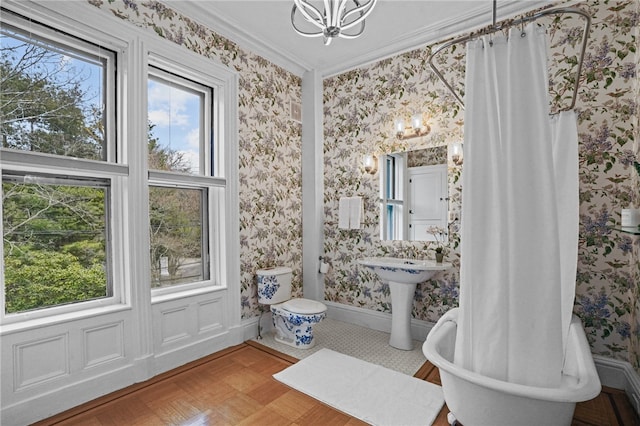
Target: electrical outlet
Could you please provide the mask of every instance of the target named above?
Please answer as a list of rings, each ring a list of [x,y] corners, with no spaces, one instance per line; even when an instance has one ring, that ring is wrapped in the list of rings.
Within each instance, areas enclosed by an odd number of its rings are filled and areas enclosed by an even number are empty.
[[[293,101],[292,99],[290,102],[290,118],[295,121],[300,122],[301,122],[301,104]]]

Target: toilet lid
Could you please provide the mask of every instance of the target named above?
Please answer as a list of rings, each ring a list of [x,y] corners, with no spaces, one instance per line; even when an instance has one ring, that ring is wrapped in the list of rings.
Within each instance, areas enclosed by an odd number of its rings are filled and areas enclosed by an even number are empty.
[[[321,313],[326,311],[326,307],[323,303],[312,300],[299,298],[295,298],[287,301],[282,304],[283,309],[293,313],[304,314],[314,314]]]

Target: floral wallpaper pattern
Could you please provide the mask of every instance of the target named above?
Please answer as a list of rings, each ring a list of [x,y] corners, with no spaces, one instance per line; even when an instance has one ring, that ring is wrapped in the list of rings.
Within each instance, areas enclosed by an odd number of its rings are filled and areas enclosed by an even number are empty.
[[[592,14],[592,25],[576,107],[579,114],[580,174],[580,240],[574,312],[582,318],[593,353],[628,361],[640,372],[640,237],[613,230],[612,226],[619,224],[621,208],[640,207],[640,180],[632,164],[640,159],[638,128],[639,68],[638,30],[640,15],[640,1],[593,0],[576,5]],[[372,176],[356,165],[365,153],[377,154],[444,146],[463,139],[463,114],[455,100],[431,71],[426,63],[430,50],[428,46],[329,78],[324,81],[325,255],[334,268],[325,278],[325,298],[331,301],[383,312],[390,312],[389,288],[356,262],[360,257],[392,255],[422,258],[434,258],[434,243],[421,242],[381,241],[379,236],[378,175]],[[583,21],[568,15],[560,19],[546,19],[549,39],[550,99],[554,112],[570,103]],[[434,322],[457,303],[459,278],[459,236],[454,222],[446,257],[455,267],[419,285],[414,299],[413,318]],[[337,226],[338,199],[356,192],[366,201],[365,226],[363,230],[340,230]],[[457,44],[436,57],[437,66],[460,93],[464,93],[465,47]],[[397,116],[407,119],[415,112],[428,112],[432,132],[424,137],[400,141],[394,138],[392,124]],[[449,210],[457,213],[460,209],[460,168],[449,161]]]
[[[577,5],[591,13],[593,22],[577,106],[580,122],[580,240],[575,312],[582,318],[594,353],[626,360],[640,371],[640,238],[610,229],[620,220],[620,209],[631,206],[640,207],[640,179],[632,166],[640,157],[640,138],[638,129],[640,84],[637,72],[640,60],[639,35],[640,0],[591,0]],[[325,299],[382,312],[390,312],[389,289],[355,263],[360,256],[392,254],[413,257],[433,257],[433,242],[380,241],[378,219],[378,176],[366,174],[360,166],[362,155],[447,146],[463,139],[463,114],[458,104],[430,70],[426,62],[431,48],[427,46],[324,80],[325,257],[334,266],[325,279]],[[288,119],[289,102],[301,102],[301,79],[243,48],[156,0],[86,0],[109,15],[145,29],[236,70],[240,75],[239,103],[241,298],[243,319],[258,315],[254,270],[274,265],[288,265],[294,269],[294,293],[302,294],[301,124]],[[418,286],[412,316],[433,322],[457,303],[459,278],[458,223],[453,223],[446,257],[455,267]],[[554,107],[565,104],[571,89],[580,25],[562,19],[549,22],[550,56],[550,91]],[[363,230],[338,230],[337,223],[338,199],[355,193],[365,199],[365,226]],[[415,111],[429,114],[431,133],[421,138],[399,141],[392,136],[391,124],[398,115],[408,119]],[[459,45],[439,55],[436,62],[449,80],[464,94],[465,46]],[[460,168],[449,161],[449,210],[460,212]]]
[[[293,288],[296,295],[302,295],[302,226],[301,123],[289,119],[290,101],[301,103],[301,81],[299,77],[242,48],[193,20],[179,14],[159,1],[107,0],[86,0],[91,4],[123,20],[150,31],[237,71],[239,75],[239,155],[241,298],[243,318],[256,317],[261,306],[257,304],[257,287],[255,270],[278,265],[288,266],[293,269]]]
[[[418,167],[432,165],[447,164],[447,146],[441,146],[433,148],[428,148],[408,151],[407,156],[407,167]]]

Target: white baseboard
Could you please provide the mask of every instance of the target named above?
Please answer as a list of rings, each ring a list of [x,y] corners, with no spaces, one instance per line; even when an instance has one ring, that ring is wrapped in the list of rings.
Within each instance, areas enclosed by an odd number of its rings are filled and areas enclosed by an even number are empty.
[[[602,385],[618,389],[621,389],[625,391],[639,416],[640,414],[640,376],[633,368],[630,363],[623,361],[597,355],[593,355],[594,362],[601,381]]]
[[[389,333],[391,329],[391,314],[351,306],[327,301],[322,301],[327,307],[327,314],[328,318],[353,324]],[[435,324],[425,321],[412,319],[411,324],[411,333],[414,340],[424,341],[428,333]],[[258,336],[258,317],[253,317],[248,319],[242,320],[241,326],[244,331],[244,340],[251,340]],[[265,312],[262,316],[260,323],[262,332],[268,332],[273,328],[270,312]]]
[[[258,336],[258,325],[259,317],[253,317],[248,319],[242,320],[241,326],[243,329],[244,341],[251,340]],[[272,330],[273,326],[271,318],[271,312],[265,312],[260,319],[261,335]]]
[[[322,301],[328,308],[327,314],[329,318],[366,327],[372,329],[385,332],[390,333],[391,329],[391,314],[356,307],[327,301]],[[411,335],[414,340],[424,341],[428,333],[434,324],[426,321],[413,319],[411,321]]]
[[[100,375],[91,377],[21,401],[8,405],[3,406],[0,412],[0,425],[18,425],[29,424],[39,421],[86,402],[134,384],[133,378],[136,374],[134,366],[129,364]]]

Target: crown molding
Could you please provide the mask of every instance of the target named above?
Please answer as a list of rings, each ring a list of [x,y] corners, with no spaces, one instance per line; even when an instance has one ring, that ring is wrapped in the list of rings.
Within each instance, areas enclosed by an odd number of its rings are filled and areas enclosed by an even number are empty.
[[[487,13],[486,4],[472,9],[467,13],[412,32],[394,40],[385,46],[379,47],[373,51],[354,57],[351,61],[321,70],[322,76],[326,78],[346,72],[350,70],[410,51],[424,47],[431,44],[436,44],[457,36],[477,30],[491,24],[492,16]],[[512,0],[501,5],[497,11],[496,21],[504,20],[519,14],[534,10],[549,4],[549,0],[527,1],[518,1]]]
[[[492,20],[491,13],[484,1],[479,3],[478,7],[471,8],[467,13],[412,32],[391,41],[384,46],[379,46],[360,55],[354,55],[350,60],[325,67],[316,70],[322,78],[329,77],[394,56],[457,36],[490,25]],[[215,6],[215,2],[197,1],[177,1],[166,3],[180,13],[196,21],[253,53],[262,57],[296,75],[302,77],[305,72],[313,70],[314,66],[306,60],[290,53],[284,48],[270,45],[251,34],[250,30],[241,27],[240,23],[223,17]],[[536,0],[528,1],[508,0],[498,5],[496,21],[502,20],[555,3],[549,0]],[[575,0],[565,3],[575,3]]]
[[[224,37],[237,44],[242,48],[260,56],[275,64],[300,77],[306,72],[313,69],[312,65],[301,58],[292,55],[284,50],[275,48],[257,38],[245,29],[241,28],[241,24],[229,18],[223,18],[221,13],[216,13],[215,2],[199,1],[179,1],[171,2],[164,0],[168,6],[189,18],[209,28]]]

